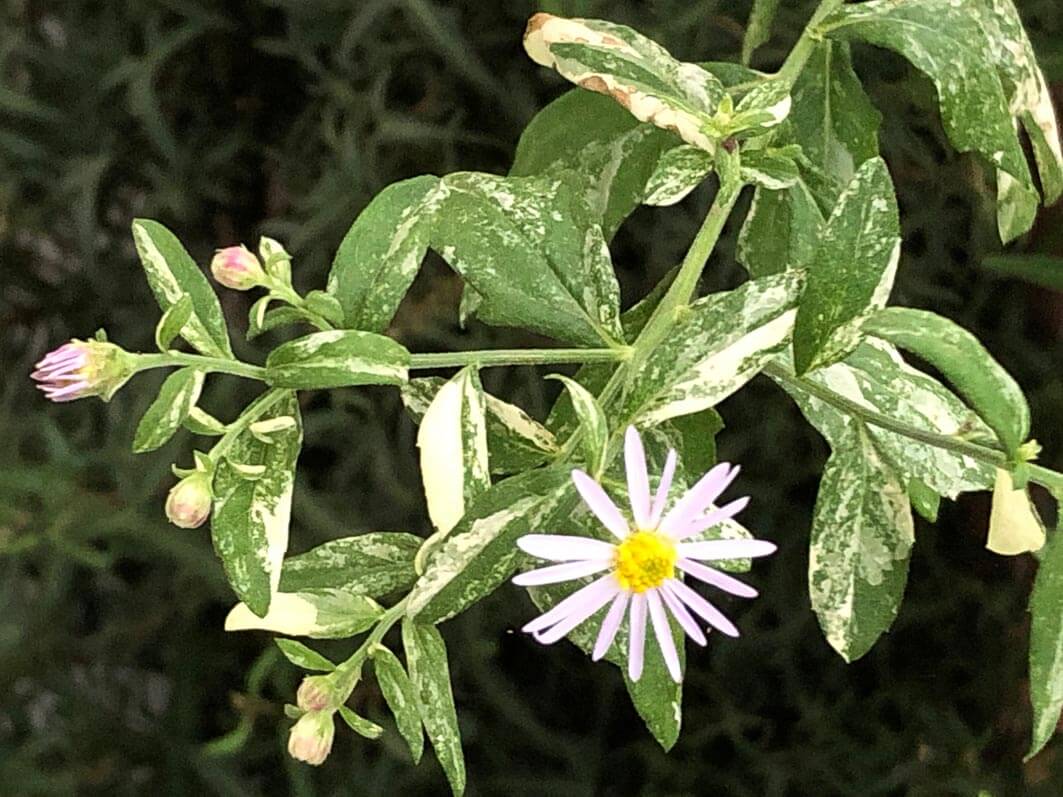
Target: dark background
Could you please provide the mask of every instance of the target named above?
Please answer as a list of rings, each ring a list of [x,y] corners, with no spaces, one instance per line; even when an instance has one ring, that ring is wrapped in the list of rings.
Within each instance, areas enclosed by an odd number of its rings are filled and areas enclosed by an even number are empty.
[[[416,769],[390,723],[381,743],[366,742],[341,727],[331,758],[318,770],[288,760],[282,706],[300,678],[263,633],[224,634],[220,624],[232,599],[204,528],[186,532],[167,525],[162,512],[173,460],[187,466],[194,439],[184,433],[160,452],[136,458],[129,449],[133,430],[161,377],[146,374],[111,401],[52,407],[30,387],[31,363],[69,336],[87,337],[101,325],[126,348],[150,351],[158,311],[142,278],[128,230],[134,215],[160,219],[206,264],[213,248],[270,234],[293,251],[298,289],[322,287],[332,253],[360,207],[392,180],[465,168],[505,172],[523,124],[564,86],[524,57],[519,40],[532,11],[604,17],[634,25],[687,60],[736,58],[749,4],[707,0],[492,2],[484,0],[125,0],[0,0],[0,714],[0,794],[406,795],[444,793],[442,774],[430,756]],[[633,713],[615,668],[591,664],[569,645],[542,648],[513,631],[535,611],[523,593],[509,586],[445,627],[473,794],[588,795],[1060,794],[1063,788],[1063,741],[1023,765],[1031,720],[1026,687],[1027,597],[1035,565],[1031,557],[998,558],[983,551],[989,500],[975,495],[945,506],[937,526],[921,523],[905,602],[893,630],[860,662],[847,666],[825,644],[809,607],[805,577],[811,505],[827,448],[777,389],[760,379],[722,406],[721,454],[744,464],[741,488],[755,497],[745,522],[782,549],[751,576],[764,598],[734,607],[745,636],[691,653],[682,739],[666,756]],[[1063,467],[1063,293],[996,273],[984,260],[1000,252],[984,168],[946,146],[930,85],[892,56],[867,48],[856,51],[858,68],[885,117],[882,144],[901,194],[906,243],[894,303],[934,309],[973,329],[1027,389],[1045,465]],[[427,531],[411,425],[393,391],[365,389],[303,394],[307,438],[295,497],[292,551],[365,530]],[[456,326],[458,279],[431,257],[394,323],[393,335],[420,351],[541,343],[519,332]],[[612,246],[628,306],[679,260],[712,193],[706,186],[675,210],[639,210]],[[1063,10],[1055,0],[1024,0],[1019,4],[1051,82],[1063,85]],[[486,371],[487,388],[543,417],[555,390],[528,368]],[[773,41],[758,52],[755,66],[776,68],[810,12],[784,4]],[[253,384],[218,376],[206,389],[204,407],[228,419],[257,391]],[[1063,210],[1056,208],[1009,251],[1063,255]],[[706,272],[707,290],[736,285],[732,226]],[[371,681],[357,691],[358,710],[381,721],[386,711]],[[222,302],[240,339],[249,297],[227,291]],[[238,342],[239,355],[260,362],[270,342]],[[352,649],[347,642],[321,645],[336,656]]]

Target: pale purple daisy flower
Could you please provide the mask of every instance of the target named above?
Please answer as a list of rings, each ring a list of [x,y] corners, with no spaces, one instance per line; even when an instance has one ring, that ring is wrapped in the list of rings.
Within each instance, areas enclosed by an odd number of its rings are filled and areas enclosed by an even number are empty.
[[[135,371],[132,356],[114,344],[95,340],[83,341],[74,339],[49,353],[35,365],[35,369],[31,376],[48,399],[57,402],[66,402],[90,396],[101,396],[107,401]]]
[[[678,458],[674,450],[669,451],[657,490],[651,495],[645,453],[641,439],[635,427],[628,427],[625,439],[625,461],[632,520],[631,524],[599,484],[582,470],[573,470],[572,478],[584,502],[619,542],[611,543],[585,537],[536,534],[525,535],[516,542],[522,550],[538,558],[557,563],[518,575],[512,580],[521,587],[558,583],[604,573],[522,628],[545,645],[558,641],[608,604],[591,656],[599,661],[611,647],[626,612],[629,617],[628,675],[635,682],[642,675],[647,621],[652,627],[669,673],[677,683],[682,678],[681,668],[669,621],[669,613],[695,642],[704,646],[707,640],[695,616],[728,636],[738,636],[738,629],[719,610],[682,580],[686,574],[737,597],[753,598],[758,594],[751,586],[703,562],[763,557],[777,550],[772,542],[749,539],[688,540],[739,513],[750,501],[746,496],[717,507],[713,504],[739,473],[739,467],[724,463],[716,465],[664,513]]]

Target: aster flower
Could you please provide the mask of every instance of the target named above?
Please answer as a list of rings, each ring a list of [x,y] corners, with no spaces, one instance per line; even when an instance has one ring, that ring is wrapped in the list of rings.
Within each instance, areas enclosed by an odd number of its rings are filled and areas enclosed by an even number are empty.
[[[738,636],[738,629],[719,610],[682,580],[685,574],[735,596],[751,598],[758,594],[753,588],[703,562],[763,557],[774,552],[777,546],[767,541],[744,539],[693,541],[689,539],[738,514],[750,501],[745,496],[717,508],[714,503],[735,478],[740,468],[723,462],[714,467],[665,513],[668,495],[674,477],[677,458],[675,450],[669,451],[657,490],[651,497],[645,453],[638,431],[629,426],[625,439],[625,464],[633,524],[629,522],[599,484],[581,470],[572,471],[572,479],[584,502],[619,542],[611,543],[585,537],[531,534],[516,541],[522,551],[555,564],[526,572],[513,579],[520,586],[536,586],[564,582],[604,573],[522,628],[543,644],[555,643],[608,604],[591,656],[598,661],[610,650],[626,612],[629,616],[628,675],[637,682],[643,670],[647,618],[651,623],[669,673],[676,682],[681,681],[681,667],[672,634],[669,613],[695,642],[704,646],[707,640],[695,616],[727,636]]]
[[[95,340],[83,341],[74,339],[49,353],[35,365],[35,369],[31,376],[48,399],[57,402],[65,402],[92,396],[100,396],[106,401],[122,386],[135,371],[133,356],[114,344]]]

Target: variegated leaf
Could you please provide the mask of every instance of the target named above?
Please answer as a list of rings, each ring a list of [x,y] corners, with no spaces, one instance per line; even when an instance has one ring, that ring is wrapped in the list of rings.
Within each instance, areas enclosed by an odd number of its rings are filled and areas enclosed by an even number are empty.
[[[372,627],[384,612],[378,603],[363,595],[339,589],[318,589],[292,593],[275,593],[265,616],[258,616],[244,603],[237,604],[226,616],[225,631],[264,630],[284,635],[326,639],[351,637]]]
[[[657,206],[668,206],[678,203],[706,179],[713,170],[713,157],[703,150],[691,145],[680,145],[664,152],[658,161],[656,167],[645,187],[645,204]]]
[[[824,220],[813,195],[804,181],[800,180],[790,187],[782,190],[771,190],[764,187],[757,187],[746,219],[740,231],[736,256],[754,278],[806,267],[813,256],[820,241],[820,233]]]
[[[284,559],[279,589],[288,592],[334,588],[375,598],[409,588],[415,582],[414,558],[423,541],[419,536],[401,532],[372,532],[367,534],[331,540],[306,552]]]
[[[134,437],[133,449],[137,454],[155,450],[167,442],[183,424],[198,400],[204,383],[205,372],[185,367],[173,373],[164,382],[155,401],[148,408],[137,427]]]
[[[1056,732],[1063,707],[1063,532],[1062,522],[1050,539],[1039,564],[1029,608],[1031,616],[1029,662],[1029,688],[1034,717],[1032,740],[1027,760],[1037,754]]]
[[[280,345],[269,354],[266,363],[266,381],[274,386],[295,389],[319,389],[371,384],[401,384],[406,381],[409,353],[401,344],[382,335],[366,332],[335,330],[314,333]]]
[[[605,463],[609,438],[609,427],[605,413],[594,395],[576,381],[567,377],[555,374],[548,377],[560,381],[568,392],[580,424],[580,438],[583,449],[588,472],[596,478],[600,475]]]

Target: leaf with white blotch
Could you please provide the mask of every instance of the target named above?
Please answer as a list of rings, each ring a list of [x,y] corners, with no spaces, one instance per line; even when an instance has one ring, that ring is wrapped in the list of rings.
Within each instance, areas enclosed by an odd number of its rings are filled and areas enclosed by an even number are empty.
[[[379,333],[386,329],[418,271],[428,247],[430,230],[446,193],[437,177],[425,175],[392,184],[381,191],[359,215],[340,244],[328,278],[328,293],[335,297],[343,308],[344,326]]]
[[[642,427],[714,406],[749,381],[790,337],[802,282],[801,274],[790,272],[752,281],[733,291],[711,295],[697,301],[684,311],[667,339],[663,341],[645,365],[625,397],[623,417]]]
[[[380,737],[383,732],[383,728],[377,724],[366,718],[362,717],[345,705],[340,705],[338,712],[346,725],[356,733],[364,738],[374,740]]]
[[[133,449],[134,453],[142,453],[154,450],[166,443],[181,427],[198,400],[204,383],[205,372],[191,368],[183,368],[168,376],[162,385],[156,398],[146,411],[138,425],[134,436]]]
[[[800,180],[787,189],[777,191],[757,186],[746,219],[740,231],[736,256],[754,278],[758,278],[785,271],[804,268],[812,258],[819,243],[819,236],[824,220],[813,195],[804,181]]]
[[[580,439],[588,471],[596,479],[604,466],[609,438],[609,427],[605,414],[594,395],[576,381],[562,375],[555,374],[547,377],[561,382],[569,394],[576,414],[580,422]]]
[[[537,467],[557,455],[560,449],[557,439],[551,432],[524,412],[521,408],[484,393],[486,411],[488,456],[491,472],[500,474],[517,472]],[[444,378],[426,377],[411,380],[401,387],[402,402],[418,424],[434,398],[445,382]]]
[[[303,311],[298,308],[286,305],[270,309],[268,305],[275,297],[268,295],[256,301],[249,311],[248,329],[246,337],[249,341],[268,331],[284,326],[309,323]]]
[[[754,0],[750,13],[743,39],[741,59],[743,64],[749,64],[754,51],[770,39],[772,24],[779,7],[780,0]]]
[[[511,177],[525,177],[540,174],[578,173],[585,202],[609,241],[626,217],[641,204],[649,191],[647,184],[664,149],[673,148],[675,139],[666,132],[651,125],[641,123],[608,97],[586,91],[572,90],[550,103],[535,116],[522,133],[510,172]]]
[[[743,183],[753,185],[773,191],[780,191],[793,187],[802,179],[797,163],[792,156],[791,148],[783,149],[769,148],[751,150],[743,153],[741,161],[741,174]]]
[[[586,204],[578,179],[569,174],[516,178],[469,172],[449,175],[443,181],[447,194],[432,233],[432,246],[480,296],[477,316],[490,325],[519,326],[560,339],[594,346],[619,342],[619,289],[603,233]]]
[[[266,393],[260,401],[270,401],[271,405],[258,419],[290,416],[298,420],[295,426],[273,436],[273,443],[264,443],[245,429],[238,433],[226,456],[217,465],[214,481],[214,498],[212,518],[212,536],[214,547],[223,564],[230,584],[237,595],[258,616],[264,616],[270,607],[271,595],[278,591],[283,560],[287,547],[296,461],[303,441],[298,402],[293,392]],[[241,465],[263,467],[263,473],[253,481],[241,474]]]
[[[226,325],[219,301],[206,277],[173,233],[157,222],[143,219],[134,219],[132,226],[134,242],[142,263],[148,283],[161,308],[166,311],[187,295],[192,303],[192,314],[182,326],[181,335],[193,348],[205,355],[233,358]]]
[[[284,559],[279,589],[288,592],[297,592],[310,589],[338,588],[376,598],[391,593],[408,589],[415,581],[414,558],[423,541],[419,536],[401,532],[373,532],[356,536],[331,540],[306,552]]]
[[[831,364],[844,358],[861,341],[860,324],[872,313],[885,305],[892,287],[900,254],[899,218],[893,184],[884,161],[874,158],[864,163],[841,195],[832,213],[822,229],[820,242],[808,267],[808,276],[794,328],[794,363],[798,374]]]
[[[812,372],[804,378],[867,409],[887,416],[915,428],[958,439],[990,439],[992,433],[973,412],[936,380],[910,367],[891,345],[870,337],[843,362]],[[917,478],[941,496],[955,498],[959,493],[988,489],[993,483],[993,468],[966,455],[920,442],[870,424],[868,433],[884,454],[908,479]],[[823,401],[785,383],[779,383],[790,393],[806,417],[833,447],[845,440],[849,415]]]
[[[1044,545],[1046,537],[1045,529],[1025,487],[1015,488],[1011,473],[999,467],[996,472],[986,548],[997,554],[1011,556],[1040,550]]]
[[[465,514],[441,546],[432,553],[421,576],[410,593],[407,614],[423,622],[437,623],[454,616],[488,595],[514,573],[523,556],[515,544],[517,538],[529,532],[550,528],[570,511],[576,502],[568,468],[556,467],[525,472],[495,484],[471,503]]]
[[[1055,733],[1063,707],[1063,523],[1049,541],[1039,564],[1029,608],[1032,619],[1030,630],[1029,659],[1029,687],[1034,716],[1032,744],[1026,758],[1030,758],[1038,753]]]
[[[684,141],[712,153],[717,142],[705,131],[726,91],[716,76],[695,64],[677,61],[664,48],[630,28],[601,20],[567,19],[539,12],[530,19],[524,37],[525,50],[535,63],[557,70],[562,76],[586,89],[610,96],[638,119],[677,133]]]
[[[274,594],[265,615],[259,617],[244,603],[237,604],[226,616],[225,631],[264,630],[291,636],[301,636],[320,639],[336,639],[354,636],[374,626],[384,612],[378,603],[363,595],[339,589],[319,589],[293,593],[279,592]]]
[[[760,135],[783,123],[789,115],[792,105],[790,85],[787,81],[778,79],[759,80],[749,91],[745,93],[734,108],[734,115],[725,128],[727,132],[741,139]]]
[[[172,343],[180,334],[182,329],[192,316],[193,308],[191,298],[185,294],[173,304],[165,310],[156,327],[155,338],[157,348],[162,352],[168,351]]]
[[[941,372],[995,432],[1009,455],[1014,455],[1030,433],[1030,408],[1019,385],[972,334],[948,319],[931,312],[909,308],[891,307],[883,310],[870,317],[863,327],[866,332],[912,352]]]
[[[325,291],[313,290],[306,294],[303,305],[308,312],[317,314],[334,326],[341,327],[344,323],[344,308],[337,298]]]
[[[288,661],[300,668],[313,671],[331,672],[336,669],[336,665],[324,656],[296,640],[279,638],[274,640],[274,642]]]
[[[899,476],[877,450],[865,427],[856,420],[849,423],[845,439],[837,442],[824,470],[814,511],[809,554],[809,587],[812,605],[828,643],[848,662],[863,656],[892,624],[903,596],[914,533],[913,521],[907,495]]]
[[[295,389],[320,389],[372,384],[398,385],[406,381],[409,352],[399,343],[383,335],[367,332],[336,330],[315,333],[281,344],[267,356],[265,380],[273,386]]]
[[[402,635],[410,678],[416,690],[423,723],[454,795],[463,795],[466,782],[465,764],[451,686],[445,643],[439,631],[432,625],[428,625],[406,618],[402,622]]]
[[[669,206],[680,202],[713,172],[714,160],[710,154],[694,146],[684,144],[665,151],[658,160],[656,167],[645,187],[645,204],[656,206]]]
[[[821,30],[831,37],[861,40],[896,51],[931,79],[937,90],[942,119],[950,140],[959,151],[975,151],[1007,176],[997,178],[1001,186],[1000,233],[1005,242],[1024,231],[1033,221],[1028,209],[1037,202],[1037,192],[1017,134],[1006,94],[994,67],[994,55],[987,33],[967,2],[952,0],[927,0],[899,3],[894,0],[873,0],[842,7],[824,21]]]
[[[417,691],[398,658],[390,650],[378,644],[370,651],[379,686],[388,706],[395,718],[398,729],[408,746],[415,764],[419,763],[423,754],[424,740],[419,702]]]
[[[463,516],[469,503],[490,487],[485,400],[478,373],[471,365],[462,370],[438,391],[422,418],[417,438],[417,445],[420,451],[420,467],[429,516],[438,533],[447,534]]]
[[[221,421],[198,407],[193,406],[183,422],[184,427],[194,434],[205,436],[220,436],[224,434],[227,428]]]

